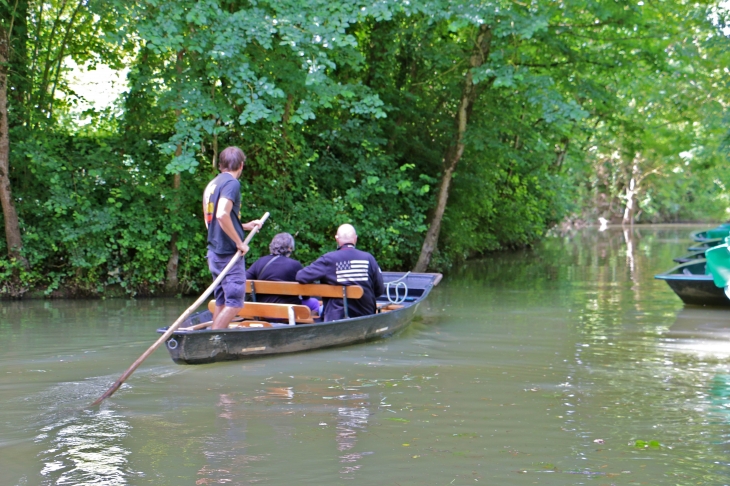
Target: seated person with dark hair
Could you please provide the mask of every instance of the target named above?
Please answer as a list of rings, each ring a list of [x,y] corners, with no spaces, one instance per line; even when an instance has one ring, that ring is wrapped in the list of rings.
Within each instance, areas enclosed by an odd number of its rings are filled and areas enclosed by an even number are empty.
[[[290,258],[295,246],[294,237],[288,233],[278,233],[272,240],[269,246],[270,255],[261,257],[246,270],[246,280],[255,280],[296,282],[296,273],[304,267],[299,261]],[[313,298],[304,298],[294,295],[257,294],[257,301],[267,303],[274,303],[300,305],[307,305],[314,315],[319,313],[319,302]]]

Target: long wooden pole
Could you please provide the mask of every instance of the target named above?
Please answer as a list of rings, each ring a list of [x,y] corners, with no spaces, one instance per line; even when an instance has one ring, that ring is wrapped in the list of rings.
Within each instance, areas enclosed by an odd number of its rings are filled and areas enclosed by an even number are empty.
[[[140,364],[174,333],[184,320],[204,302],[229,271],[241,257],[241,253],[237,251],[231,260],[215,280],[197,300],[173,323],[163,335],[134,362],[106,392],[90,405],[95,406],[112,395],[137,368]],[[247,245],[260,228],[259,225],[249,232],[243,243]],[[262,226],[270,215],[267,211],[260,220]]]

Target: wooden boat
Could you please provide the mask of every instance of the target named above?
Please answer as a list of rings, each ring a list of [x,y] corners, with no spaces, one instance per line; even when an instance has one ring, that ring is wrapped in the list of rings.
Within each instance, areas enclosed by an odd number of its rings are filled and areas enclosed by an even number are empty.
[[[681,299],[686,304],[692,305],[715,306],[730,306],[730,300],[725,294],[723,289],[716,286],[713,280],[713,276],[707,272],[706,263],[706,259],[698,259],[690,262],[681,264],[673,268],[666,272],[656,275],[655,278],[666,281],[669,286]]]
[[[292,306],[281,304],[246,303],[241,314],[244,319],[232,324],[232,328],[221,330],[205,329],[212,317],[211,311],[207,310],[193,314],[167,339],[166,346],[174,362],[180,364],[200,364],[311,350],[315,349],[347,345],[390,336],[400,331],[409,325],[420,303],[424,301],[433,287],[441,281],[441,274],[419,273],[383,272],[387,292],[377,298],[378,314],[326,322],[315,322],[310,318],[307,306]],[[347,299],[352,297],[351,291],[362,293],[362,288],[312,284],[308,285],[286,282],[248,281],[247,285],[249,293],[266,294],[266,285],[281,284],[293,288],[288,295],[307,295],[343,298],[343,291],[347,293],[344,300],[347,309]],[[163,334],[168,328],[160,328],[156,331]]]

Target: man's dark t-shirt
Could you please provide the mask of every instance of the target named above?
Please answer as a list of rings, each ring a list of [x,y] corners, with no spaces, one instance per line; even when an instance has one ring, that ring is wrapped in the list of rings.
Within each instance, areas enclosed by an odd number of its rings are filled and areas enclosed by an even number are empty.
[[[268,255],[259,259],[247,270],[246,275],[247,279],[252,280],[283,281],[291,282],[295,281],[297,272],[302,269],[302,264],[298,261],[285,256],[280,256]],[[262,302],[300,305],[302,303],[298,296],[275,295],[265,294],[257,294],[257,301]]]
[[[208,249],[219,255],[231,255],[236,253],[237,248],[234,242],[221,228],[215,216],[217,212],[218,203],[222,197],[232,201],[232,207],[230,215],[233,226],[241,239],[244,240],[244,231],[240,221],[241,195],[239,181],[231,174],[227,172],[222,172],[208,184],[204,192],[203,200],[205,220],[208,231]]]
[[[296,280],[300,283],[311,283],[317,280],[324,284],[339,285],[359,285],[364,289],[363,297],[359,299],[348,299],[348,312],[350,317],[356,317],[374,314],[376,310],[376,299],[385,292],[383,280],[381,271],[374,257],[367,252],[356,249],[353,245],[344,245],[336,251],[325,254],[310,265],[299,271],[296,276]],[[324,321],[331,321],[345,318],[343,299],[324,298]]]

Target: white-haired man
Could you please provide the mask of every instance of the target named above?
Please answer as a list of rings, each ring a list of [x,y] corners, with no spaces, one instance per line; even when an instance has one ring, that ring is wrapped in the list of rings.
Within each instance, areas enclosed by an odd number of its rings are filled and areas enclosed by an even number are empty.
[[[297,272],[296,279],[299,283],[311,283],[317,280],[324,284],[341,285],[360,285],[363,289],[363,298],[348,300],[348,313],[350,318],[374,314],[376,310],[376,298],[385,292],[382,274],[378,264],[374,257],[370,253],[356,249],[357,235],[354,227],[349,224],[343,224],[338,228],[335,238],[338,245],[337,250],[323,255],[310,265]],[[328,298],[324,300],[324,321],[331,321],[345,318],[343,299]]]

